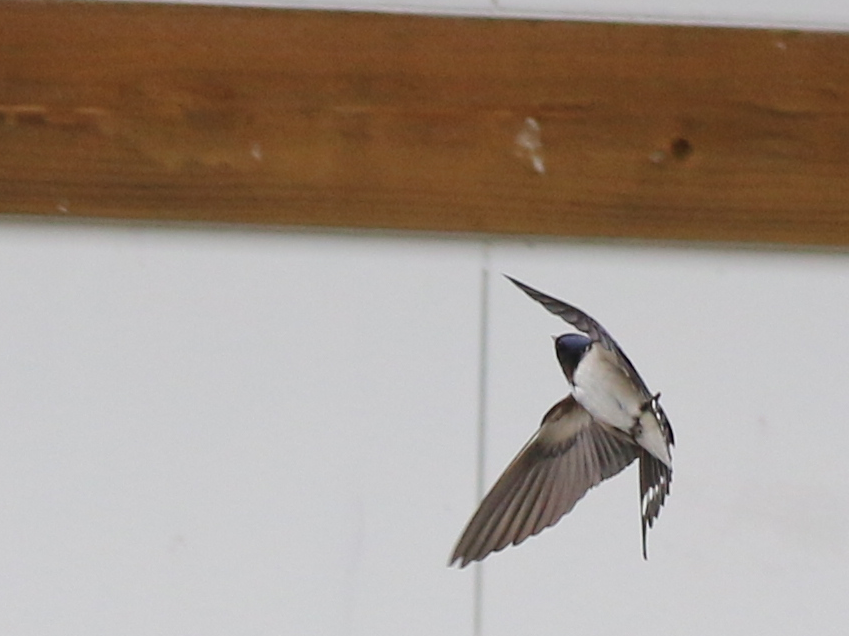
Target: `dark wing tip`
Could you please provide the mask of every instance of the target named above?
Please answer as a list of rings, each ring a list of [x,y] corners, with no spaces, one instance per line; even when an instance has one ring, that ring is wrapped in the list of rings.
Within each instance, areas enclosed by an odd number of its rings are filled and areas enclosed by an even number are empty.
[[[541,299],[548,296],[513,277],[507,274],[502,275],[532,298],[537,301],[541,303]]]
[[[447,566],[452,567],[459,562],[458,568],[461,569],[474,562],[479,562],[483,560],[484,556],[476,557],[471,557],[461,553],[460,546],[458,545]]]
[[[448,562],[448,567],[452,567],[458,561],[462,558],[460,554],[459,555],[455,547],[455,551],[450,558]],[[462,560],[459,566],[462,570],[468,563],[466,560]]]
[[[544,293],[525,284],[505,274],[504,276],[535,301],[541,304],[546,310],[560,318],[588,336],[593,340],[598,341],[607,349],[611,351],[616,351],[623,355],[613,339],[597,321],[580,309],[561,300]]]

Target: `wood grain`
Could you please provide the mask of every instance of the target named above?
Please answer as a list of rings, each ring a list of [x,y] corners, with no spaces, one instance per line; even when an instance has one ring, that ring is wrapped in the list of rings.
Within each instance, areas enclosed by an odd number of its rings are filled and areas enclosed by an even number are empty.
[[[849,245],[849,37],[840,34],[413,16],[189,6],[15,2],[0,1],[0,212],[95,217],[554,235]]]

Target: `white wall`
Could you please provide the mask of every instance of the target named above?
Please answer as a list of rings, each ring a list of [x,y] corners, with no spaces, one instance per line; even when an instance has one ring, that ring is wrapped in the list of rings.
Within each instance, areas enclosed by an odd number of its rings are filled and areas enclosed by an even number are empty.
[[[481,315],[488,316],[484,482],[489,485],[537,425],[543,412],[565,392],[549,336],[567,328],[497,275],[504,271],[585,308],[609,328],[662,399],[678,434],[672,495],[649,539],[650,561],[640,556],[637,475],[633,468],[590,493],[559,525],[522,545],[491,556],[483,567],[482,634],[531,634],[843,634],[849,611],[849,487],[845,328],[849,307],[849,255],[552,241],[455,239],[439,237],[58,223],[1,219],[0,235],[0,633],[44,636],[292,634],[345,635],[451,634],[473,636],[475,573],[445,567],[454,542],[475,505]],[[490,271],[488,304],[480,302],[483,272]]]
[[[474,499],[478,367],[480,250],[460,242],[212,230],[57,225],[1,221],[0,228],[0,634],[395,634],[470,633],[472,581],[445,567],[451,544]]]
[[[633,468],[588,496],[562,524],[532,542],[492,559],[486,566],[486,634],[538,633],[737,635],[764,634],[843,634],[849,614],[844,598],[849,585],[849,470],[845,459],[849,430],[844,424],[849,401],[845,385],[849,340],[843,336],[849,311],[849,255],[570,244],[565,242],[542,245],[505,244],[493,252],[494,268],[516,274],[588,310],[618,338],[653,390],[663,391],[663,402],[677,432],[673,493],[649,539],[649,562],[640,561],[636,472]],[[492,478],[525,436],[517,424],[539,414],[562,393],[547,333],[559,333],[562,325],[504,284],[494,289],[488,477]]]

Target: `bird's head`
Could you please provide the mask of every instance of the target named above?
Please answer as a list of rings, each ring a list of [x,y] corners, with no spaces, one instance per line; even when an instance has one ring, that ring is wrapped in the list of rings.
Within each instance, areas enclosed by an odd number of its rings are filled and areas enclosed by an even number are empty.
[[[554,337],[555,347],[557,357],[567,379],[571,384],[573,381],[573,375],[576,368],[582,358],[589,349],[592,343],[591,339],[581,334],[570,333]]]

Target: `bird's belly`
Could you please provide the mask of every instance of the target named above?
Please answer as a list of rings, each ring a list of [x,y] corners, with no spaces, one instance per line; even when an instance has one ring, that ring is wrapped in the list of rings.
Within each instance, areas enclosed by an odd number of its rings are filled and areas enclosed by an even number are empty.
[[[668,448],[668,441],[660,423],[651,409],[646,407],[647,395],[643,394],[618,365],[608,360],[600,348],[593,351],[582,360],[575,370],[572,380],[574,399],[596,420],[625,431],[634,436],[635,441],[667,466],[671,468],[671,458]]]
[[[607,373],[598,374],[582,373],[579,368],[573,382],[575,399],[596,419],[623,430],[628,431],[632,428],[641,411],[643,401],[642,397],[624,375],[611,370]]]

